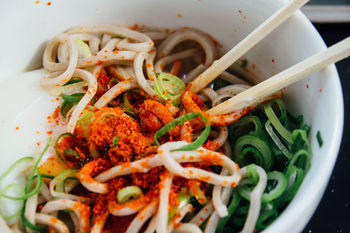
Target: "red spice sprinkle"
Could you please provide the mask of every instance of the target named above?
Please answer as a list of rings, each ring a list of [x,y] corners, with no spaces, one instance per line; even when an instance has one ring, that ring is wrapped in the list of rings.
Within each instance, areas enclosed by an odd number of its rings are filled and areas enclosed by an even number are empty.
[[[243,12],[240,10],[237,11],[241,14]]]
[[[309,85],[307,83],[306,88],[309,88]]]
[[[16,126],[16,130],[19,130],[19,126]]]
[[[50,6],[51,4],[51,2],[47,2],[47,5]]]
[[[320,92],[323,92],[323,89],[320,89]]]
[[[276,60],[272,59],[272,63],[276,62],[274,61]]]
[[[51,130],[49,131],[47,131],[48,136],[49,135],[53,133],[53,131]]]

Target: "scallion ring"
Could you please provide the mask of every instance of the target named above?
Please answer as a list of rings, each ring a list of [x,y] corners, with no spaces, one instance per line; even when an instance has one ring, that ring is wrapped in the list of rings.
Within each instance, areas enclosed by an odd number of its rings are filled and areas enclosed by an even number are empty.
[[[138,199],[142,194],[142,190],[137,186],[128,186],[119,190],[117,194],[117,200],[119,203],[123,203],[127,202],[131,200]]]
[[[155,91],[159,94],[158,95],[167,101],[171,101],[173,105],[177,106],[180,102],[181,100],[181,96],[185,90],[185,85],[183,81],[179,78],[176,76],[169,73],[163,73],[165,72],[157,74],[157,75],[154,87]]]

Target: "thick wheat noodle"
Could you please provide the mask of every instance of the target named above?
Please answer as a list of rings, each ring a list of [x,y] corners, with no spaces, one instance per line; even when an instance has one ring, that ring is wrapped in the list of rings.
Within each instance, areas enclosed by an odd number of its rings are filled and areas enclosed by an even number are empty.
[[[198,30],[189,28],[185,29],[182,29],[177,31],[173,34],[168,37],[159,45],[158,52],[158,56],[160,57],[164,57],[168,55],[176,46],[177,45],[184,41],[188,40],[192,40],[200,44],[202,47],[205,53],[205,60],[204,65],[208,65],[212,63],[214,60],[217,54],[216,48],[212,40],[206,35],[202,32]]]
[[[194,224],[198,226],[202,224],[211,214],[214,210],[214,207],[211,199],[195,216],[191,219],[189,223]]]
[[[206,225],[204,233],[215,233],[217,226],[218,223],[220,219],[220,217],[223,217],[227,215],[227,207],[225,212],[224,210],[223,216],[220,216],[218,210],[214,211],[209,218],[208,221],[207,225]],[[228,187],[222,187],[221,196],[222,202],[225,207],[228,203],[232,192],[232,188]],[[214,206],[214,202],[213,200],[213,204]]]
[[[183,224],[176,229],[173,233],[203,233],[202,231],[197,225],[189,223],[185,223]]]
[[[72,212],[69,213],[69,214],[73,223],[75,231],[73,232],[79,232],[79,220],[76,214]]]
[[[212,105],[213,107],[221,103],[222,103],[223,100],[227,98],[229,98],[232,96],[228,95],[221,95],[217,97],[212,103]]]
[[[234,85],[229,85],[221,88],[216,91],[217,94],[220,95],[225,95],[234,96],[240,93],[241,92],[246,90],[252,87],[244,84],[232,84]]]
[[[137,215],[129,225],[127,230],[126,233],[138,233],[141,228],[145,222],[151,218],[153,216],[157,209],[157,202],[155,201],[151,202],[151,203],[144,207],[144,209],[140,211]]]
[[[76,124],[82,112],[94,96],[97,90],[97,85],[96,77],[89,72],[85,70],[79,69],[74,70],[74,75],[80,77],[80,78],[88,83],[88,90],[76,106],[68,123],[67,128],[67,132],[72,133],[74,132]]]
[[[218,96],[219,96],[216,91],[215,92],[212,88],[208,87],[206,88],[204,88],[201,92],[201,94],[203,94],[207,96],[211,102],[213,106],[213,103]]]
[[[145,77],[143,73],[143,64],[146,57],[147,53],[141,52],[136,55],[134,62],[134,69],[136,77],[136,80],[140,88],[141,88],[149,95],[153,98],[157,99],[158,101],[162,101],[162,100],[158,95],[156,91],[150,86]]]
[[[78,61],[78,51],[74,42],[67,34],[60,34],[52,39],[48,44],[45,50],[43,58],[43,65],[47,70],[52,71],[61,71],[65,70],[64,72],[46,75],[42,78],[40,82],[41,86],[45,88],[49,88],[61,86],[71,79]],[[56,56],[56,52],[53,51],[59,43],[64,43],[66,41],[69,49],[69,59],[70,57],[69,63],[56,63],[54,60]]]
[[[231,146],[229,142],[230,141],[226,141],[222,147],[223,151],[224,154],[228,157],[232,159],[232,151]]]
[[[74,34],[70,36],[74,39],[80,39],[84,41],[88,41],[88,45],[92,54],[98,53],[101,42],[101,40],[95,35],[83,33],[79,34]]]
[[[25,206],[25,210],[24,214],[28,221],[33,224],[35,225],[36,224],[35,220],[35,216],[38,203],[38,194],[37,194],[27,199]]]
[[[57,49],[57,59],[59,63],[63,63],[68,62],[69,58],[68,52],[68,47],[67,42],[64,42],[60,44]]]
[[[182,141],[177,142],[168,142],[162,145],[158,148],[158,152],[162,161],[163,165],[171,172],[175,174],[183,177],[187,179],[197,179],[209,183],[217,185],[235,187],[238,183],[240,179],[240,176],[237,172],[238,166],[230,159],[223,155],[219,153],[207,150],[203,148],[198,149],[192,156],[194,160],[207,158],[207,160],[211,158],[216,160],[220,163],[218,165],[225,167],[228,169],[230,176],[222,176],[215,173],[206,171],[206,170],[190,167],[185,168],[181,166],[179,162],[177,162],[175,157],[180,151],[174,152],[170,152],[183,146],[189,144]],[[182,152],[183,159],[187,159],[186,158],[188,154]]]
[[[220,186],[219,185],[215,185],[213,189],[212,196],[213,205],[215,209],[215,211],[219,217],[223,217],[227,216],[228,213],[227,208],[227,203],[225,203],[226,193],[224,195],[222,191],[224,189],[227,191],[224,192],[229,192],[226,189],[226,187],[224,188]],[[220,174],[221,175],[228,175],[228,170],[225,168],[223,168]]]
[[[187,73],[185,77],[182,79],[185,84],[186,82],[186,84],[190,82],[202,72],[208,67],[203,65],[204,64],[199,64],[199,65]]]
[[[95,219],[94,225],[91,228],[91,233],[101,233],[103,229],[109,215],[109,213],[110,212],[106,211],[101,215],[97,216]]]
[[[88,26],[76,27],[67,30],[66,33],[72,34],[85,32],[83,33],[104,33],[123,38],[127,38],[141,42],[139,43],[132,43],[124,42],[118,44],[118,48],[120,49],[138,52],[147,52],[152,49],[154,44],[152,40],[147,36],[139,32],[131,30],[127,28],[119,26],[111,25],[86,25]]]
[[[47,214],[40,213],[36,213],[35,218],[35,219],[38,224],[47,225],[51,227],[59,233],[69,233],[69,229],[68,228],[62,221],[57,218]]]
[[[154,68],[154,62],[156,55],[156,49],[154,48],[147,54],[146,59],[146,70],[149,81],[150,80],[154,81],[156,77],[155,69]]]
[[[256,165],[256,170],[258,174],[259,178],[259,181],[254,188],[250,195],[250,205],[247,217],[243,228],[241,232],[244,233],[250,233],[254,232],[255,227],[257,219],[258,219],[261,207],[261,199],[267,184],[267,177],[266,173],[264,169]],[[239,171],[244,178],[247,174],[246,166]]]
[[[107,43],[108,42],[112,39],[112,36],[106,33],[105,32],[102,36],[101,42],[101,46],[102,48],[105,47],[105,46]]]
[[[172,220],[168,223],[167,228],[167,232],[173,232],[174,228],[176,228],[176,226],[178,226],[187,213],[193,212],[193,208],[194,209],[192,205],[188,203],[175,213],[175,214]]]
[[[120,81],[131,81],[135,80],[135,76],[134,71],[131,75],[131,72],[127,71],[129,70],[129,68],[133,70],[133,68],[126,66],[117,65],[115,66],[111,66],[107,67],[108,72],[112,74],[112,76],[117,78],[119,82]]]
[[[170,33],[170,31],[163,28],[153,27],[146,27],[141,30],[142,33],[147,35],[148,36],[153,40],[162,40],[166,38]]]
[[[250,83],[237,77],[237,76],[230,73],[226,71],[223,72],[223,73],[219,75],[219,79],[220,77],[221,79],[233,84],[241,84],[245,85],[252,86]]]
[[[161,177],[160,189],[159,202],[157,214],[157,233],[167,233],[168,212],[169,198],[172,183],[174,174],[170,173],[168,173]]]
[[[136,53],[133,51],[109,51],[103,50],[94,54],[89,57],[79,59],[78,53],[77,46],[74,42],[73,36],[70,36],[66,34],[60,34],[52,39],[48,44],[45,50],[43,58],[43,64],[46,69],[51,72],[56,71],[67,71],[64,73],[72,72],[72,69],[77,68],[87,68],[105,62],[107,62],[111,64],[115,63],[119,63],[121,64],[130,61],[134,59]],[[58,52],[57,46],[61,43],[63,47],[64,46],[69,47],[66,49],[60,49],[61,53],[66,53],[65,57],[70,60],[66,62],[61,62],[57,63],[55,60]],[[52,79],[58,83],[54,83],[60,86],[57,80],[67,80],[68,76],[62,74],[60,78]],[[52,83],[54,81],[50,81],[51,83],[47,84],[44,83],[43,85],[53,85]],[[65,83],[63,81],[62,85]],[[118,43],[117,41],[114,43]]]
[[[158,60],[155,65],[155,71],[156,73],[160,73],[163,72],[164,67],[169,64],[177,60],[183,59],[196,55],[197,49],[190,49],[183,51],[169,55],[163,57]]]
[[[111,100],[115,98],[122,93],[131,89],[137,88],[138,86],[139,85],[135,82],[137,81],[123,81],[121,82],[120,82],[115,85],[99,98],[97,102],[96,102],[94,106],[98,108],[101,108],[107,105]]]
[[[41,213],[48,214],[56,211],[68,209],[74,211],[74,212],[77,216],[78,217],[80,226],[79,227],[79,232],[84,233],[88,233],[90,228],[90,222],[89,218],[83,217],[90,214],[89,207],[79,202],[66,199],[58,199],[60,200],[55,200],[47,202],[41,210]]]
[[[156,230],[157,219],[158,215],[157,214],[153,216],[148,225],[145,231],[143,232],[146,233],[154,233]]]
[[[117,46],[117,44],[122,40],[118,39],[115,38],[110,40],[102,47],[101,51],[105,51],[105,50],[109,51],[113,51]]]

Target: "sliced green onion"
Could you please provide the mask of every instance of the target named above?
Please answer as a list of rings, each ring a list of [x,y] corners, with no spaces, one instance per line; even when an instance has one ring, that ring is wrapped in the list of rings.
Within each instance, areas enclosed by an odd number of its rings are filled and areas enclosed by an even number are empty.
[[[42,152],[39,157],[34,164],[31,174],[29,177],[29,178],[25,187],[25,193],[29,193],[30,189],[32,185],[33,180],[35,177],[35,172],[37,173],[37,177],[38,183],[41,183],[42,185],[42,178],[37,167],[43,156],[46,152],[51,144],[52,138],[49,138]],[[44,233],[46,228],[32,224],[25,216],[24,214],[25,210],[25,208],[22,208],[21,216],[22,222],[23,222],[25,226],[34,231],[36,231]],[[40,187],[37,189],[35,189],[36,193],[35,194],[32,190],[33,195],[34,195],[39,192],[40,188]],[[25,205],[26,199],[24,202],[24,207]]]
[[[178,193],[179,204],[176,206],[172,206],[170,209],[168,217],[168,220],[171,220],[175,215],[178,211],[178,210],[183,208],[187,203],[189,203],[191,196],[182,190],[181,190],[179,194]]]
[[[75,44],[76,44],[78,49],[79,57],[86,58],[91,56],[92,55],[91,53],[91,49],[90,51],[89,45],[82,40],[77,38],[77,39],[74,40]]]
[[[73,84],[83,82],[83,80],[77,79],[72,79],[70,80],[63,85],[63,86],[67,86]]]
[[[267,176],[268,180],[273,180],[277,181],[277,185],[269,191],[264,193],[262,197],[262,203],[267,203],[275,199],[283,194],[287,187],[287,185],[288,183],[286,178],[282,172],[274,171],[267,173]]]
[[[31,187],[32,182],[34,178],[35,173],[37,173],[38,184],[39,183],[41,183],[40,185],[41,187],[42,182],[41,174],[39,172],[38,168],[37,168],[43,156],[46,152],[51,144],[52,138],[50,138],[52,137],[48,138],[47,142],[43,150],[34,164],[33,168],[30,175],[25,188],[25,192],[28,193]],[[35,195],[38,191],[39,193],[40,188],[40,186],[35,194],[34,192],[33,195]]]
[[[68,169],[62,172],[57,176],[54,178],[57,180],[56,187],[56,191],[59,192],[65,192],[65,183],[67,179],[72,178],[76,178],[76,176],[78,172],[77,170]]]
[[[32,166],[34,160],[33,157],[24,157],[18,160],[9,167],[0,177],[0,189],[1,191],[4,187],[5,189],[3,182],[4,184],[4,179],[7,177],[16,177],[20,174],[27,170],[28,168]]]
[[[285,156],[289,159],[293,156],[292,155],[290,151],[288,149],[278,137],[275,133],[271,125],[271,121],[269,120],[267,120],[265,124],[265,128],[268,133],[275,144]]]
[[[286,191],[284,195],[284,201],[288,202],[292,200],[297,192],[304,178],[305,174],[303,170],[303,169],[292,166],[286,172],[286,176],[288,181],[288,185]]]
[[[305,130],[301,129],[295,129],[297,130],[293,130],[292,136],[293,140],[292,152],[296,152],[300,150],[301,149],[306,149],[307,151],[311,152],[311,147],[310,143],[308,139],[307,133]]]
[[[180,102],[181,100],[181,96],[185,90],[185,85],[183,81],[179,78],[176,76],[169,73],[163,73],[165,72],[157,74],[156,81],[154,87],[155,90],[158,94],[162,98],[167,101],[171,101],[176,107]]]
[[[256,170],[256,166],[255,164],[251,164],[246,167],[247,169],[247,177],[249,177],[253,183],[254,185],[258,183],[259,181],[259,175]]]
[[[2,217],[7,221],[11,220],[19,216],[24,205],[24,201],[22,200],[12,200],[14,199],[10,200],[12,201],[6,200],[6,206],[11,206],[12,210],[13,208],[16,210],[10,211],[11,210],[6,210],[5,206],[2,206],[2,208],[0,212]],[[6,199],[6,196],[15,197],[20,197],[25,195],[25,192],[23,187],[19,184],[9,184],[8,186],[4,188],[1,192],[2,193],[1,197]],[[1,200],[0,204],[3,201]]]
[[[234,122],[234,127],[238,127],[240,128],[249,124],[250,123],[254,124],[255,128],[253,131],[247,132],[247,134],[252,134],[258,136],[260,136],[262,131],[262,125],[260,120],[259,117],[255,116],[245,116],[235,123]],[[239,129],[236,130],[239,131]]]
[[[277,184],[270,190],[264,193],[262,196],[261,202],[263,203],[267,203],[277,198],[283,194],[287,187],[288,183],[286,178],[283,173],[277,171],[274,171],[267,173],[267,179],[277,181]],[[241,183],[240,181],[240,186],[238,187],[238,191],[242,197],[246,199],[246,200],[250,200],[251,190],[247,185],[253,183],[248,179],[244,179]]]
[[[265,207],[261,212],[257,221],[256,226],[257,229],[262,230],[266,228],[269,225],[278,217],[278,213],[277,208],[276,208],[271,204],[269,203],[266,205],[270,207],[268,208]]]
[[[217,226],[216,233],[221,233],[225,232],[224,229],[226,224],[234,213],[235,213],[235,211],[239,205],[240,203],[241,197],[235,189],[232,193],[232,198],[230,203],[227,209],[228,211],[228,215],[225,217],[220,219],[218,224]]]
[[[131,105],[128,99],[128,93],[126,92],[123,96],[123,105],[125,109],[129,109],[131,106]]]
[[[288,164],[286,171],[286,172],[294,166],[298,168],[304,169],[302,170],[306,172],[305,173],[309,170],[311,162],[311,153],[308,151],[301,149],[303,150],[299,150],[293,157]]]
[[[322,140],[321,132],[319,131],[317,131],[316,137],[320,148],[321,146],[322,148],[323,142],[323,138]]]
[[[65,136],[70,136],[75,138],[75,136],[73,134],[69,133],[64,133],[60,135],[59,136],[56,141],[54,146],[56,154],[60,160],[66,163],[64,159],[64,155],[61,156],[58,151],[58,144],[61,138]]]
[[[112,143],[114,148],[118,146],[118,144],[117,144],[120,137],[117,136],[112,139]]]
[[[89,125],[93,118],[95,112],[87,110],[83,110],[83,111],[77,122],[77,128],[81,128],[83,129],[83,133],[85,138],[88,139],[89,135]]]
[[[234,146],[234,155],[235,161],[237,161],[240,166],[242,166],[247,165],[244,158],[247,152],[253,152],[256,156],[255,158],[259,161],[256,161],[258,165],[262,166],[267,172],[271,168],[273,163],[273,159],[272,154],[270,148],[266,142],[260,138],[254,135],[244,135],[240,137],[239,137],[236,142]],[[246,146],[251,146],[249,147]]]
[[[203,145],[209,135],[210,131],[210,125],[208,119],[200,113],[198,112],[193,112],[175,119],[167,124],[157,131],[154,135],[154,139],[157,145],[159,146],[160,144],[158,140],[156,139],[162,136],[176,126],[182,125],[185,121],[188,121],[197,117],[199,117],[203,120],[206,125],[205,129],[204,130],[200,136],[193,142],[175,150],[176,151],[190,151],[195,150],[201,146]]]
[[[137,186],[128,186],[119,190],[117,194],[117,200],[119,203],[123,203],[127,202],[131,200],[138,199],[141,194],[142,196],[142,190]]]
[[[291,143],[293,143],[292,134],[290,131],[285,128],[276,115],[271,105],[272,105],[273,102],[270,102],[264,105],[264,109],[265,113],[278,133],[288,142]],[[285,117],[286,120],[286,116],[281,116],[283,117],[281,118]],[[282,110],[280,111],[283,112]],[[283,114],[285,113],[281,113]]]
[[[63,117],[65,118],[68,112],[73,106],[79,102],[84,95],[84,93],[75,93],[71,95],[67,95],[63,93],[61,93],[61,96],[63,99],[64,100],[61,106],[60,111]]]

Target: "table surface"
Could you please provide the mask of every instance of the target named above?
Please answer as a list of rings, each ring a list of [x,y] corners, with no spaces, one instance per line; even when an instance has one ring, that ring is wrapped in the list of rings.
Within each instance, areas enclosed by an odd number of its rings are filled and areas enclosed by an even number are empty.
[[[302,233],[350,233],[350,158],[349,152],[350,150],[350,58],[345,59],[336,64],[341,81],[344,98],[344,111],[345,115],[344,120],[344,128],[342,142],[337,161],[327,188],[326,192],[312,218]],[[350,23],[344,24],[316,24],[314,25],[324,39],[325,43],[329,46],[349,36],[350,36]]]

